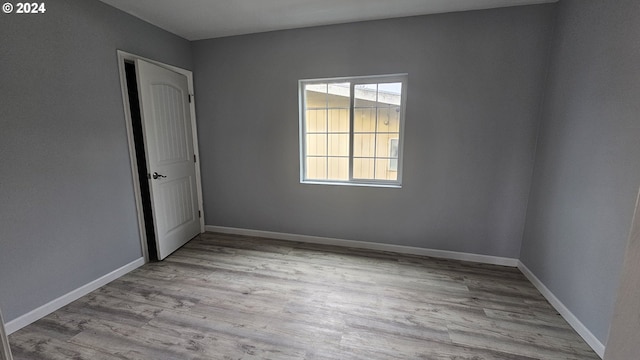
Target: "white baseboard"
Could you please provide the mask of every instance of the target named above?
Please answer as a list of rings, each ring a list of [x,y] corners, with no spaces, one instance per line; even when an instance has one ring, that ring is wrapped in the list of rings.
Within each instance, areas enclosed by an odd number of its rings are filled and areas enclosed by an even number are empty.
[[[130,272],[145,264],[144,258],[140,258],[130,263],[123,266],[97,279],[51,301],[5,324],[6,334],[10,334],[42,318],[87,294]]]
[[[605,347],[593,334],[543,283],[519,260],[517,267],[560,314],[598,355],[602,358],[604,357]]]
[[[466,261],[505,266],[514,267],[518,266],[518,259],[475,254],[442,250],[431,249],[390,244],[378,243],[313,236],[256,230],[208,225],[204,227],[206,231],[239,235],[260,237],[291,241],[346,247],[365,249],[391,252],[440,258]]]

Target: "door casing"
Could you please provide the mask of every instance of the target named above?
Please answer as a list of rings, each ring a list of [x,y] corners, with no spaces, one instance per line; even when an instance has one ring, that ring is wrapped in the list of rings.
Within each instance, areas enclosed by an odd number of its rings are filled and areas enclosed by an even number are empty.
[[[618,360],[637,359],[640,352],[640,310],[638,303],[640,296],[640,189],[636,201],[636,206],[630,231],[621,273],[616,303],[610,327],[610,331],[604,355],[604,360]]]
[[[135,141],[133,131],[131,114],[127,86],[125,68],[125,61],[130,61],[135,62],[136,59],[143,60],[175,72],[186,76],[188,81],[188,90],[191,95],[192,100],[189,105],[190,109],[194,152],[196,156],[196,183],[198,203],[198,207],[201,213],[200,222],[200,233],[204,232],[204,214],[199,148],[198,143],[195,108],[195,103],[193,79],[193,74],[191,71],[170,65],[120,50],[117,50],[117,55],[124,109],[131,168],[140,239],[142,252],[146,262],[149,262],[149,257],[141,191],[138,175],[138,167],[135,149]]]
[[[7,334],[4,326],[4,322],[1,310],[0,311],[0,360],[13,360],[12,356],[9,343]]]

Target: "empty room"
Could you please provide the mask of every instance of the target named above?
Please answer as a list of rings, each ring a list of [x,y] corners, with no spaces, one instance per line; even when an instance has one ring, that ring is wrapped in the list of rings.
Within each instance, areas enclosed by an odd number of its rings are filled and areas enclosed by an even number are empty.
[[[633,0],[161,0],[49,0],[27,3],[5,0],[0,17],[0,360],[45,359],[235,359],[640,360],[640,207],[640,2]]]

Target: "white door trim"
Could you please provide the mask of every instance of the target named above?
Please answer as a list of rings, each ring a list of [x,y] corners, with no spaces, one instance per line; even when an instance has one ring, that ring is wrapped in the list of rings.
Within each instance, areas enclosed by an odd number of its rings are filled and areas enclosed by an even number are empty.
[[[0,310],[0,360],[13,360],[12,355],[10,349],[7,333],[4,326],[4,321],[2,316],[2,312]]]
[[[118,63],[125,118],[133,184],[141,244],[142,251],[146,262],[148,262],[149,258],[140,185],[138,177],[138,169],[136,157],[131,114],[129,105],[125,69],[124,64],[125,60],[130,61],[134,61],[138,59],[146,61],[183,75],[187,77],[189,93],[192,95],[192,100],[189,105],[190,107],[194,153],[196,156],[196,180],[198,203],[198,207],[201,213],[200,222],[201,233],[205,231],[204,224],[204,213],[199,150],[197,132],[194,93],[193,74],[191,71],[170,65],[161,63],[157,61],[123,51],[117,50]]]
[[[635,209],[620,277],[615,307],[610,326],[610,330],[604,356],[604,360],[622,360],[636,358],[640,349],[640,321],[640,310],[638,306],[638,299],[640,295],[640,254],[640,190],[637,197]]]

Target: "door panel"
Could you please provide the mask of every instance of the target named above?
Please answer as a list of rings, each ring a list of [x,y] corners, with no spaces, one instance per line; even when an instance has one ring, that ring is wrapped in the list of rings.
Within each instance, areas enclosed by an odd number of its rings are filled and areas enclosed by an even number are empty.
[[[157,176],[150,175],[149,181],[155,224],[158,258],[162,260],[178,248],[200,233],[200,226],[196,186],[196,174],[190,113],[188,98],[188,84],[185,76],[141,60],[136,60],[143,127],[149,173]]]
[[[166,227],[165,231],[169,233],[178,229],[193,219],[194,215],[191,210],[194,206],[192,199],[194,195],[191,185],[193,179],[189,177],[185,177],[180,179],[170,180],[158,185],[157,188],[164,203],[169,204],[176,204],[178,207],[167,207],[163,214],[165,221],[163,222]]]
[[[155,137],[155,149],[157,160],[159,165],[168,165],[177,162],[190,161],[188,157],[189,153],[188,140],[185,133],[186,119],[182,110],[181,98],[184,94],[181,90],[170,85],[159,83],[161,84],[151,84],[150,88],[153,98],[154,113],[156,126]]]

